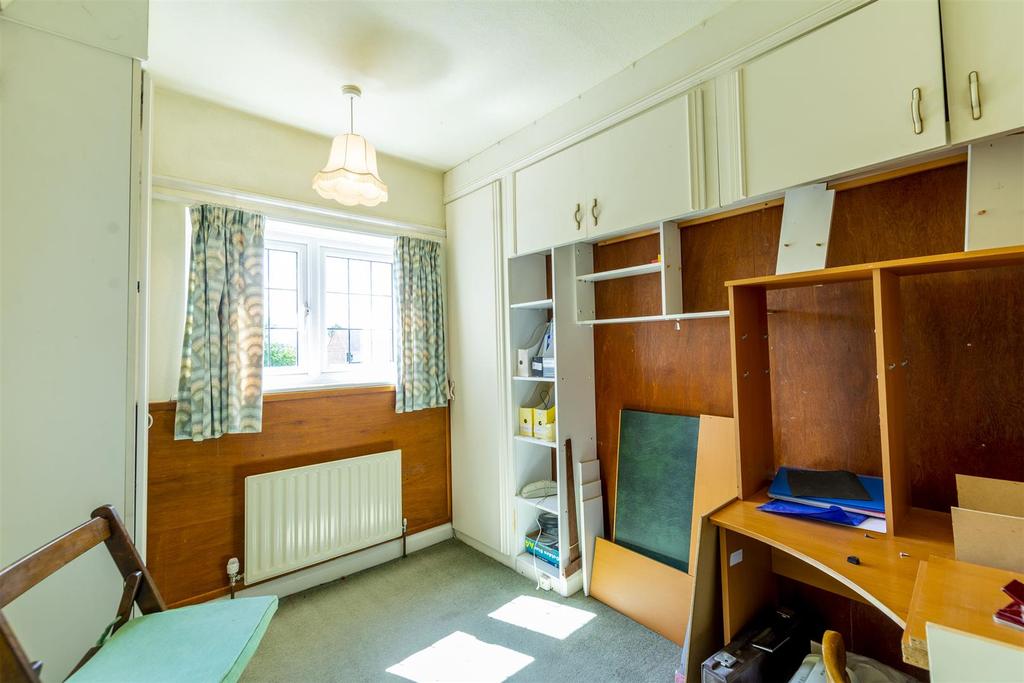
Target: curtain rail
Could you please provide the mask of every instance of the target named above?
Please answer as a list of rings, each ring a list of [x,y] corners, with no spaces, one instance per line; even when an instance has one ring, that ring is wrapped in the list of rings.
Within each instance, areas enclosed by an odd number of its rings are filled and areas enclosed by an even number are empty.
[[[288,220],[319,226],[386,235],[407,235],[441,242],[445,241],[445,230],[441,228],[358,214],[342,210],[327,208],[301,202],[243,191],[167,176],[153,176],[151,199],[180,203],[187,205],[202,202],[209,202],[244,210],[257,211],[272,219]]]

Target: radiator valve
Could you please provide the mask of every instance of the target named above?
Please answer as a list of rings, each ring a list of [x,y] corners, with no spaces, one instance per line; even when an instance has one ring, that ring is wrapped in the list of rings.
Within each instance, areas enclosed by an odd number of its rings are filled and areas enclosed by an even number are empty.
[[[238,581],[242,579],[244,575],[239,572],[240,567],[239,560],[235,557],[229,559],[226,568],[229,581],[230,596],[233,600],[235,596],[235,586]]]

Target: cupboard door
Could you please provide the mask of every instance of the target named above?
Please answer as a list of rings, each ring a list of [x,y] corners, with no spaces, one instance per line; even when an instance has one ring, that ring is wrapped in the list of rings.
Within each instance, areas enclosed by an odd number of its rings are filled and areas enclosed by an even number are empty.
[[[496,550],[501,550],[499,470],[498,454],[503,442],[503,419],[500,408],[498,298],[500,269],[496,250],[500,246],[499,193],[494,183],[447,204],[446,210],[447,240],[449,374],[453,382],[455,397],[450,403],[452,502],[452,522],[455,530]]]
[[[747,196],[757,196],[877,164],[886,161],[944,145],[946,141],[945,110],[938,4],[934,1],[879,0],[753,61],[741,69],[740,107]],[[914,105],[915,90],[921,95]]]
[[[951,142],[958,143],[1024,127],[1024,4],[1020,0],[940,0]]]
[[[585,237],[585,208],[582,204],[584,196],[580,191],[583,162],[581,145],[574,145],[515,173],[515,196],[516,254],[530,253],[579,240]]]
[[[592,238],[672,218],[696,209],[700,202],[696,193],[695,176],[702,174],[702,140],[697,140],[692,120],[702,116],[697,106],[699,96],[688,93],[661,104],[607,130],[584,142],[584,182],[588,236]]]

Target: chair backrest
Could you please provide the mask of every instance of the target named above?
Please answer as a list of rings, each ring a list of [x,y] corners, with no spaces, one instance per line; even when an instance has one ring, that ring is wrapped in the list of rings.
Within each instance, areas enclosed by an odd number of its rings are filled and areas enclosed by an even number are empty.
[[[0,570],[0,610],[36,585],[95,546],[104,542],[125,582],[125,593],[118,611],[115,629],[125,621],[133,602],[144,613],[163,611],[166,606],[115,509],[107,504],[93,511],[89,520],[10,565]],[[38,683],[41,663],[32,661],[28,658],[9,625],[0,611],[0,681]],[[80,667],[99,648],[92,648],[75,668]]]

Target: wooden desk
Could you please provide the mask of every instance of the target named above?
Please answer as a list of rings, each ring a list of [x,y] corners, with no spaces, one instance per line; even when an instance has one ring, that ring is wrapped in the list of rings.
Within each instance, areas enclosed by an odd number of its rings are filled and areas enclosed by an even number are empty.
[[[910,611],[902,642],[903,657],[906,662],[922,668],[928,668],[928,655],[925,626],[929,622],[1024,649],[1024,631],[997,624],[993,619],[994,612],[1010,603],[1010,599],[1001,588],[1014,578],[1024,581],[1024,576],[1008,571],[933,556],[921,563],[910,605]]]
[[[796,519],[758,511],[757,507],[768,500],[763,492],[745,500],[737,500],[712,515],[711,520],[716,526],[759,541],[799,559],[861,596],[902,627],[906,625],[919,564],[931,556],[950,559],[954,556],[950,516],[921,510],[914,510],[907,524],[906,535],[893,536],[834,525]],[[855,565],[847,561],[848,556],[857,556],[861,564]]]

